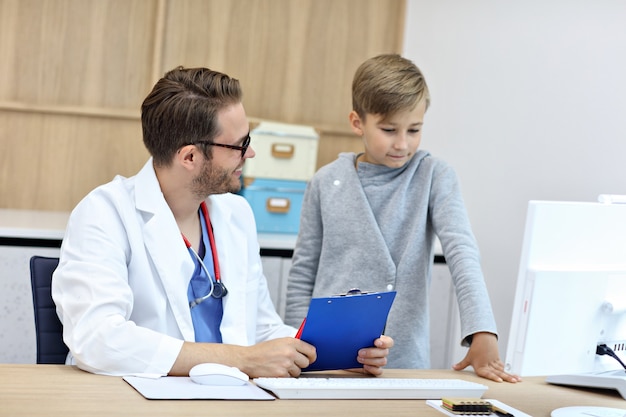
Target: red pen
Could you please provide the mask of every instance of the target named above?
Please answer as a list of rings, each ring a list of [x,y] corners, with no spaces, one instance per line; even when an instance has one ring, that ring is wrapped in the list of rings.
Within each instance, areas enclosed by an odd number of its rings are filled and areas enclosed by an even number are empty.
[[[300,339],[305,323],[306,322],[306,318],[305,318],[299,328],[295,336],[295,338]]]

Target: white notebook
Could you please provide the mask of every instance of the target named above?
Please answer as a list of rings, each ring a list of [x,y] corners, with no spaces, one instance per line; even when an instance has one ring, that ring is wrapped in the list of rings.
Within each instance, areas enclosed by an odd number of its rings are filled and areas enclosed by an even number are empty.
[[[127,376],[122,378],[147,399],[180,399],[184,400],[193,399],[247,400],[275,400],[273,396],[250,382],[240,386],[225,386],[203,385],[194,382],[188,377],[162,377],[157,379],[132,376]]]

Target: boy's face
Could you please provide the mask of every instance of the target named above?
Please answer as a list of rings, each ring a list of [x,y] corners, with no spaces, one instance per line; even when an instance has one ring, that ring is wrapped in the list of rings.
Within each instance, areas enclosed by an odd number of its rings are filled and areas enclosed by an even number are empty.
[[[361,119],[355,111],[350,112],[350,123],[353,131],[362,137],[365,151],[361,161],[393,168],[401,167],[408,162],[418,149],[421,139],[421,134],[426,108],[425,102],[421,102],[414,109],[401,111],[388,118],[375,114],[367,114],[365,120]]]

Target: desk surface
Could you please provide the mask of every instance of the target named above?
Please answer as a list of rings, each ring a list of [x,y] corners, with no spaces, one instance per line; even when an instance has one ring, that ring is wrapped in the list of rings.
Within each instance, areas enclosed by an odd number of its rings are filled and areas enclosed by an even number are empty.
[[[0,209],[0,238],[36,239],[53,240],[60,241],[63,239],[67,222],[69,218],[69,212],[8,209]],[[294,234],[278,234],[262,233],[258,235],[259,245],[264,249],[287,250],[293,250],[297,236]]]
[[[66,417],[90,415],[115,416],[196,416],[203,415],[236,416],[331,416],[348,415],[361,417],[368,416],[412,416],[443,416],[443,414],[426,405],[424,400],[303,400],[249,401],[181,400],[146,400],[121,378],[89,374],[74,367],[61,365],[24,365],[0,364],[0,416],[62,416]],[[551,411],[559,407],[591,405],[626,409],[626,401],[614,391],[568,388],[546,384],[543,377],[530,377],[518,384],[496,383],[476,377],[473,373],[448,370],[385,370],[385,377],[457,378],[481,383],[490,387],[483,397],[496,399],[535,417],[550,416]]]
[[[27,210],[7,209],[0,209],[0,237],[21,238],[62,240],[69,215],[67,212]]]

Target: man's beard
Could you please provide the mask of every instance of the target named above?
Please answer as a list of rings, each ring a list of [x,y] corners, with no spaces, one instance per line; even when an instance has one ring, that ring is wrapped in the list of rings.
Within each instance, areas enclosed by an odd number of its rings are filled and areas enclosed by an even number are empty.
[[[235,180],[235,178],[230,171],[214,167],[208,160],[204,162],[203,172],[193,179],[191,186],[192,192],[201,199],[205,199],[208,195],[226,193],[230,192],[235,193],[241,189],[241,183]]]

